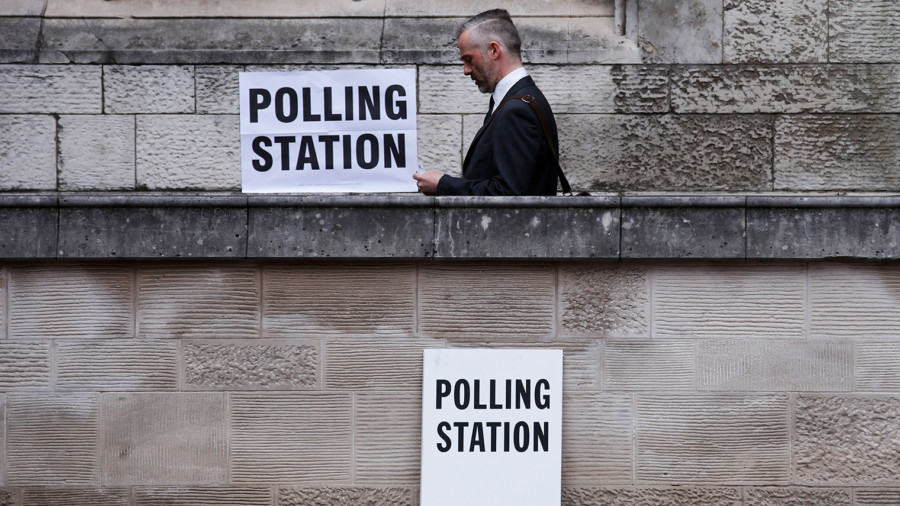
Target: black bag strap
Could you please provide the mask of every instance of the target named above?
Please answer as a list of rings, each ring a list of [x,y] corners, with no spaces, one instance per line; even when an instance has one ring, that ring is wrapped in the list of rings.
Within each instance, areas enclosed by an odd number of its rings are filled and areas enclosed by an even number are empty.
[[[520,94],[507,97],[495,108],[494,115],[504,105],[511,100],[520,100],[528,104],[537,115],[549,147],[554,158],[556,172],[564,195],[572,195],[572,191],[559,162],[559,157],[555,150],[546,119],[540,107],[536,102],[533,96]]]

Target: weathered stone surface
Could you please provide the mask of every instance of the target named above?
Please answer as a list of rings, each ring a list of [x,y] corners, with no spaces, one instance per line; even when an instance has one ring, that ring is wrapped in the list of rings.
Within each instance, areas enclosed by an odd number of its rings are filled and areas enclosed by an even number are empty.
[[[36,58],[41,22],[40,18],[0,18],[0,30],[4,35],[0,42],[0,63],[16,63],[33,62]]]
[[[434,232],[434,211],[425,205],[431,200],[423,197],[403,197],[406,202],[396,206],[367,206],[354,204],[352,195],[348,200],[340,201],[334,198],[314,198],[308,203],[288,197],[285,205],[265,206],[267,197],[250,197],[248,255],[252,257],[279,257],[283,258],[312,257],[352,258],[428,257],[432,255],[432,239]]]
[[[707,338],[738,337],[769,338],[800,338],[804,336],[805,314],[805,272],[802,266],[763,265],[747,266],[741,264],[697,266],[682,264],[678,266],[660,266],[653,272],[653,337],[684,337]]]
[[[230,400],[229,431],[230,475],[232,483],[278,482],[285,484],[299,483],[348,482],[351,478],[352,457],[351,424],[351,394],[247,393],[231,393]]]
[[[230,202],[221,205],[170,207],[146,207],[142,205],[132,205],[125,207],[91,207],[87,205],[89,197],[68,197],[63,200],[64,208],[60,210],[59,258],[163,258],[186,257],[209,258],[241,258],[246,256],[246,208],[230,207]],[[146,203],[153,206],[151,198]]]
[[[863,488],[854,488],[854,497],[856,502],[856,506],[881,506],[893,504],[900,504],[900,489],[896,488],[873,488],[869,489]]]
[[[55,190],[57,185],[56,162],[56,120],[51,116],[27,115],[0,115],[0,142],[3,146],[0,156],[0,190]],[[0,74],[0,87],[6,71]]]
[[[82,341],[57,343],[55,356],[56,370],[56,385],[58,389],[85,391],[123,391],[176,390],[178,386],[178,345],[174,342],[162,342],[156,343],[118,339],[113,341]]]
[[[324,363],[324,385],[326,389],[351,390],[381,390],[396,389],[400,384],[404,388],[421,390],[422,374],[423,349],[442,347],[445,343],[436,340],[404,339],[397,338],[357,339],[341,338],[325,342]]]
[[[672,206],[669,201],[655,202],[653,198],[623,197],[621,251],[622,258],[744,258],[745,212],[742,207],[743,199],[722,198],[699,204],[688,209]],[[705,204],[710,207],[701,207]]]
[[[417,89],[419,96],[418,114],[480,113],[482,120],[488,109],[489,96],[480,93],[471,78],[464,75],[462,65],[444,66],[425,65],[419,67]]]
[[[649,336],[649,296],[648,271],[644,266],[633,264],[616,264],[598,263],[594,264],[571,263],[560,266],[560,331],[567,334],[578,335]]]
[[[207,337],[234,338],[258,337],[260,325],[260,271],[254,267],[232,266],[211,266],[195,267],[176,265],[140,267],[138,274],[137,308],[138,312],[137,334],[142,337],[188,338]]]
[[[0,16],[37,16],[41,15],[45,2],[44,0],[7,0],[0,7]]]
[[[58,130],[59,142],[59,189],[67,191],[135,189],[135,120],[134,116],[82,115],[60,117]]]
[[[846,190],[897,191],[900,187],[900,172],[897,165],[900,160],[900,115],[868,115],[842,115],[778,116],[775,122],[775,150],[774,173],[776,190]]]
[[[772,118],[764,116],[694,115],[556,115],[559,130],[569,133],[560,139],[561,163],[573,188],[577,190],[605,191],[614,190],[764,190],[771,189],[772,146],[771,141]]]
[[[586,484],[633,483],[632,423],[633,405],[630,396],[604,393],[579,393],[566,395],[563,402],[563,428],[562,483],[564,487]]]
[[[514,21],[518,21],[521,16],[570,16],[574,15],[585,16],[602,16],[611,17],[614,13],[614,2],[610,0],[587,1],[581,0],[561,0],[550,2],[542,0],[521,0],[509,7],[510,14]],[[390,16],[428,17],[439,16],[457,16],[461,18],[466,18],[477,14],[486,8],[483,4],[466,0],[387,0],[385,15]],[[448,29],[455,33],[456,26],[452,24]]]
[[[900,390],[900,343],[892,342],[862,342],[856,344],[856,388],[861,391],[895,391]]]
[[[817,396],[804,395],[797,398],[794,410],[793,473],[795,482],[801,484],[820,485],[861,484],[896,485],[898,481],[897,471],[898,445],[900,438],[900,427],[896,422],[900,414],[900,399],[892,397]]]
[[[112,485],[161,484],[223,483],[227,476],[226,398],[224,394],[212,393],[179,393],[175,394],[104,394],[101,398],[101,417],[103,425],[102,464],[103,483]]]
[[[199,115],[182,116],[172,115],[158,116],[138,116],[136,129],[137,147],[137,183],[139,188],[154,190],[166,189],[175,190],[193,189],[202,190],[231,190],[240,188],[240,149],[239,116]]]
[[[162,3],[152,0],[142,0],[130,1],[125,4],[103,0],[47,0],[47,17],[137,17],[165,18],[172,17],[205,18],[203,17],[250,18],[283,18],[381,16],[385,10],[385,0],[343,0],[323,2],[306,2],[298,3],[292,0],[271,0],[257,5],[219,0],[197,0],[189,2]]]
[[[64,63],[173,64],[250,63],[329,63],[334,62],[379,63],[383,20],[378,18],[277,19],[201,19],[197,18],[181,19],[82,19],[51,18],[45,19],[40,58],[44,62]]]
[[[738,506],[742,505],[740,489],[735,488],[691,487],[679,487],[666,488],[643,488],[569,487],[563,488],[562,495],[562,506],[628,506],[638,504],[651,504],[657,506]]]
[[[0,113],[29,113],[102,114],[101,71],[100,66],[14,65],[4,65],[0,78]]]
[[[682,113],[781,113],[900,112],[900,65],[738,65],[734,66],[696,66],[674,67],[671,72],[671,111]]]
[[[319,387],[320,354],[317,341],[255,341],[251,343],[216,340],[212,341],[187,341],[182,344],[185,386],[203,389],[314,389]]]
[[[30,485],[99,486],[100,474],[98,466],[99,408],[98,394],[73,394],[61,395],[39,394],[8,394],[6,406],[6,445],[7,485],[14,486]]]
[[[749,2],[738,0],[724,0],[724,63],[766,62],[779,63],[815,63],[827,61],[828,28],[827,23],[828,0],[812,0],[801,2],[782,0],[759,2]]]
[[[57,253],[58,228],[59,212],[55,207],[6,207],[0,206],[0,230],[4,231],[0,236],[0,257],[13,259],[17,258],[30,259],[55,258]]]
[[[835,488],[831,489],[823,488],[781,487],[752,488],[745,488],[744,506],[776,506],[798,504],[814,504],[818,506],[849,506],[854,503],[851,498],[851,490],[844,488]]]
[[[365,393],[357,394],[354,412],[354,484],[418,485],[421,461],[422,409],[422,392],[395,392],[393,393]]]
[[[747,210],[747,256],[752,258],[821,259],[845,257],[871,259],[900,259],[900,209],[890,208],[811,206],[798,199],[798,207],[791,207],[789,203],[779,207],[755,206],[756,202],[767,202],[767,197],[749,197],[748,202],[754,207]]]
[[[195,69],[197,112],[201,114],[239,114],[240,109],[239,98],[239,73],[243,71],[245,67],[225,65],[197,65]]]
[[[638,41],[644,60],[659,63],[722,63],[722,2],[715,0],[693,0],[682,2],[672,2],[665,0],[638,0]]]
[[[458,60],[459,56],[455,35],[455,28],[461,20],[441,18],[385,18],[384,23],[384,28],[382,44],[382,63],[389,64],[422,63],[428,64],[439,63],[450,63]]]
[[[416,290],[416,271],[408,265],[357,264],[303,264],[280,266],[267,266],[263,268],[263,332],[270,337],[297,337],[362,335],[403,336],[411,335],[413,331]]]
[[[894,264],[857,264],[823,263],[810,265],[809,280],[810,334],[816,337],[824,336],[841,338],[862,339],[882,338],[888,340],[896,340],[900,327],[900,312],[896,311],[900,297],[900,269]]]
[[[616,258],[619,254],[619,211],[613,206],[619,203],[617,199],[595,198],[596,207],[587,207],[585,199],[574,200],[568,197],[534,199],[535,207],[520,204],[522,197],[513,197],[502,202],[493,197],[473,201],[471,197],[445,198],[439,200],[435,220],[435,257],[467,258],[539,258],[543,259],[572,257],[583,258]],[[562,200],[573,205],[569,207],[544,205],[554,200]]]
[[[369,506],[414,506],[418,504],[418,495],[414,489],[395,487],[385,488],[363,487],[325,487],[323,488],[279,488],[278,493],[278,505],[284,506],[328,505],[343,506],[350,506],[362,504]]]
[[[854,357],[852,344],[848,342],[758,340],[704,340],[699,343],[698,386],[699,390],[792,392],[801,391],[850,391],[853,387],[853,373]]]
[[[12,339],[83,338],[126,337],[133,335],[132,297],[133,291],[133,274],[130,267],[107,266],[47,265],[28,267],[13,266],[8,269],[8,292],[9,296],[8,337]]]
[[[117,488],[113,487],[93,488],[51,487],[31,487],[22,489],[21,493],[22,499],[22,504],[39,504],[45,506],[69,506],[78,504],[98,506],[131,506],[131,492],[129,488]]]
[[[194,68],[189,66],[131,66],[109,65],[104,67],[104,113],[109,114],[140,114],[189,113],[194,112],[195,102]]]
[[[636,401],[636,478],[638,482],[698,484],[708,485],[733,483],[750,484],[767,484],[786,483],[791,477],[790,468],[789,409],[787,396],[746,396],[724,395],[709,396],[689,395],[638,395]]]
[[[603,390],[657,391],[662,390],[693,390],[695,371],[695,343],[688,341],[652,341],[648,340],[630,341],[605,341],[603,349]]]
[[[461,141],[462,121],[461,117],[454,115],[417,115],[418,159],[426,170],[437,170],[444,173],[460,175],[462,163],[463,149]]]
[[[881,0],[862,2],[851,0],[829,0],[828,30],[829,38],[829,61],[846,63],[851,62],[873,63],[878,62],[900,62],[900,12],[894,0]]]
[[[501,265],[442,264],[432,264],[421,267],[419,274],[419,331],[428,336],[454,338],[484,336],[531,336],[536,337],[549,335],[553,328],[554,310],[554,271],[547,265],[519,265],[506,263]]]
[[[193,506],[269,506],[273,504],[273,492],[270,488],[238,487],[215,486],[217,487],[175,487],[159,488],[133,487],[134,506],[169,506],[175,504],[189,504]]]
[[[48,389],[50,385],[50,343],[5,343],[0,346],[0,387],[5,391],[24,389]],[[0,328],[2,328],[2,312],[0,312]],[[4,284],[0,282],[0,290],[4,289]],[[0,297],[0,303],[4,302]]]
[[[525,62],[544,63],[593,64],[641,63],[641,48],[632,38],[616,34],[614,17],[573,17],[562,21],[559,17],[532,25],[527,18],[516,22],[523,37],[523,58]],[[560,54],[558,40],[565,31],[565,55]]]
[[[668,79],[665,67],[630,65],[553,66],[536,65],[527,67],[529,72],[548,100],[555,114],[566,113],[635,113],[666,112],[667,108]]]

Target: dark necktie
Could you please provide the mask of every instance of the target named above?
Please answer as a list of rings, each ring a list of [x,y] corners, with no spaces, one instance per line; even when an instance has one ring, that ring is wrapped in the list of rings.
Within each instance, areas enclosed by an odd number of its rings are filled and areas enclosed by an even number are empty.
[[[492,95],[489,102],[489,108],[487,113],[484,119],[483,125],[487,123],[493,111],[494,105],[494,100],[493,95]]]

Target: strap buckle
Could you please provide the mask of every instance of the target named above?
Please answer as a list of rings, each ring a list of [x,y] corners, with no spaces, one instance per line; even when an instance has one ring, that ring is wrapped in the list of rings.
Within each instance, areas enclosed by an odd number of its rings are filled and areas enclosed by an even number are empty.
[[[526,95],[522,97],[521,96],[521,100],[527,104],[529,104],[535,100],[536,99],[532,96],[530,95]]]

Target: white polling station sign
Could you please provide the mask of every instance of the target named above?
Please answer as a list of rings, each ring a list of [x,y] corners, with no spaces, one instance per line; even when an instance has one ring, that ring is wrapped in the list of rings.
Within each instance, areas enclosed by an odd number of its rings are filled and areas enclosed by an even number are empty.
[[[371,69],[360,70],[285,72],[242,72],[239,79],[240,97],[242,188],[246,193],[337,193],[416,192],[417,188],[412,176],[417,167],[416,108],[416,72],[411,69]]]
[[[424,351],[423,386],[421,496],[421,506],[488,506],[559,506],[561,499],[561,474],[562,376],[563,354],[561,350],[509,349],[429,349]]]

